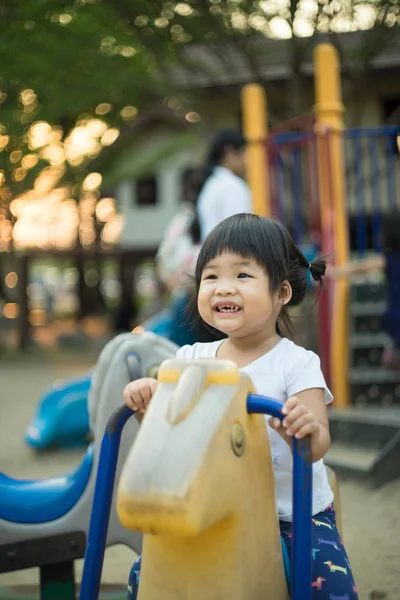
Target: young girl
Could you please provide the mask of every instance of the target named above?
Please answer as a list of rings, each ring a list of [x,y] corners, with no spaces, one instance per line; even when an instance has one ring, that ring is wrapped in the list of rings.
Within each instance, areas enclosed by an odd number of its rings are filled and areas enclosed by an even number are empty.
[[[329,424],[326,407],[333,399],[322,374],[318,357],[282,336],[283,328],[288,325],[288,309],[299,304],[305,296],[308,270],[316,281],[321,281],[326,265],[321,259],[308,263],[285,228],[277,221],[250,214],[240,214],[225,219],[208,235],[199,255],[195,273],[198,312],[205,323],[227,335],[223,340],[181,347],[176,357],[190,359],[212,357],[234,361],[242,371],[250,376],[258,393],[282,400],[285,419],[266,418],[274,470],[278,513],[281,533],[290,555],[292,527],[292,466],[291,439],[310,435],[313,460],[313,519],[312,523],[313,599],[330,600],[337,597],[354,600],[358,597],[348,559],[337,529],[333,505],[333,496],[322,459],[330,444]],[[156,379],[146,378],[129,383],[123,394],[125,403],[142,418],[157,386]],[[135,598],[140,568],[140,558],[131,571],[129,598]]]

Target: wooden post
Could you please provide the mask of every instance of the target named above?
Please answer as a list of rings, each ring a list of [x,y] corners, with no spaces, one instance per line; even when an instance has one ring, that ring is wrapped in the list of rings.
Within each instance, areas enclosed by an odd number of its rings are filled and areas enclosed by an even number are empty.
[[[329,157],[330,163],[328,167],[331,174],[331,190],[326,190],[329,183],[326,177],[320,177],[321,185],[321,216],[323,223],[327,217],[327,209],[326,200],[331,192],[333,205],[334,229],[335,264],[342,265],[348,262],[349,250],[348,222],[345,185],[344,145],[343,141],[344,119],[343,121],[344,108],[341,95],[340,68],[338,55],[336,49],[330,44],[319,44],[314,51],[315,92],[316,101],[315,110],[317,121],[317,132],[323,130],[329,130]],[[349,286],[346,278],[342,278],[335,283],[332,320],[332,334],[330,360],[330,367],[333,392],[336,406],[345,406],[349,404],[348,313]]]
[[[18,344],[20,349],[24,350],[28,348],[30,334],[29,315],[27,290],[28,284],[28,256],[23,254],[19,258],[19,284],[18,282],[19,290],[19,315],[18,319],[19,325],[19,337]]]
[[[267,126],[267,103],[265,90],[260,84],[247,84],[242,91],[242,105],[244,128],[244,134],[248,143],[247,152],[247,177],[253,198],[253,209],[255,213],[265,216],[271,216],[269,178],[266,145],[266,141],[268,133]]]
[[[78,253],[76,257],[76,261],[75,265],[78,273],[77,287],[78,305],[77,321],[81,324],[82,320],[86,315],[86,296],[85,292],[84,269],[84,258],[82,248],[78,248]]]

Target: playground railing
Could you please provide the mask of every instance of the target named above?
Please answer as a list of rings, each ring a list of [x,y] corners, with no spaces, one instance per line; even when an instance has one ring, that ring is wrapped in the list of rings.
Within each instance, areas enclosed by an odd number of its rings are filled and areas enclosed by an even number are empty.
[[[344,131],[344,142],[346,173],[346,178],[350,231],[350,249],[361,256],[368,251],[378,253],[382,251],[381,239],[382,225],[382,215],[396,208],[400,209],[400,125],[369,128],[354,128]]]

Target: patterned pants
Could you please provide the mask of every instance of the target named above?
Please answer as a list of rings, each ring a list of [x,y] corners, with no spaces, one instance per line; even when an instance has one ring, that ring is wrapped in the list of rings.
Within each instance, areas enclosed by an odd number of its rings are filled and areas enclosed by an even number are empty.
[[[350,564],[342,541],[336,526],[336,519],[334,510],[331,505],[324,511],[313,516],[312,523],[312,555],[313,563],[312,582],[312,600],[358,600],[358,595],[354,582]],[[291,556],[292,523],[280,521],[281,536],[287,548],[289,556]]]
[[[137,598],[138,590],[140,575],[142,556],[140,555],[133,565],[130,572],[128,582],[128,587],[127,600],[136,600]]]
[[[312,600],[357,600],[358,596],[346,552],[337,530],[335,514],[333,507],[329,508],[313,517],[312,530],[312,557],[313,561]],[[129,575],[127,600],[136,600],[137,596],[140,575],[141,555],[134,564]],[[280,521],[280,526],[282,538],[287,548],[290,557],[291,555],[292,524]]]

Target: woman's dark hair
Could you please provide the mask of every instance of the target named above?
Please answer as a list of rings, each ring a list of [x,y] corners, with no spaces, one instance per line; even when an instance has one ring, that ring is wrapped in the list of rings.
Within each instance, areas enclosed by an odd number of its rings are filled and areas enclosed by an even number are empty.
[[[271,293],[275,293],[279,291],[283,282],[288,281],[292,289],[292,296],[288,304],[283,307],[277,323],[277,333],[282,336],[282,324],[290,333],[290,318],[287,309],[300,304],[305,297],[307,284],[307,271],[309,270],[313,279],[321,284],[326,267],[325,261],[319,258],[309,263],[283,224],[276,220],[253,214],[247,213],[234,215],[226,219],[216,226],[206,239],[199,254],[195,273],[196,293],[199,289],[203,270],[210,261],[224,252],[232,252],[244,257],[253,259],[268,273]]]
[[[195,209],[195,215],[189,231],[194,244],[198,244],[201,239],[200,225],[197,212],[197,199],[204,183],[204,170],[199,167],[189,167],[183,172],[182,179],[182,200],[193,205]]]
[[[382,247],[384,252],[400,249],[400,209],[393,209],[388,213],[383,216],[382,225]]]
[[[206,168],[211,169],[211,170],[216,166],[220,165],[224,158],[226,152],[228,148],[232,148],[236,150],[239,150],[245,147],[246,141],[242,134],[239,131],[231,129],[226,129],[218,132],[211,143],[206,162]]]

